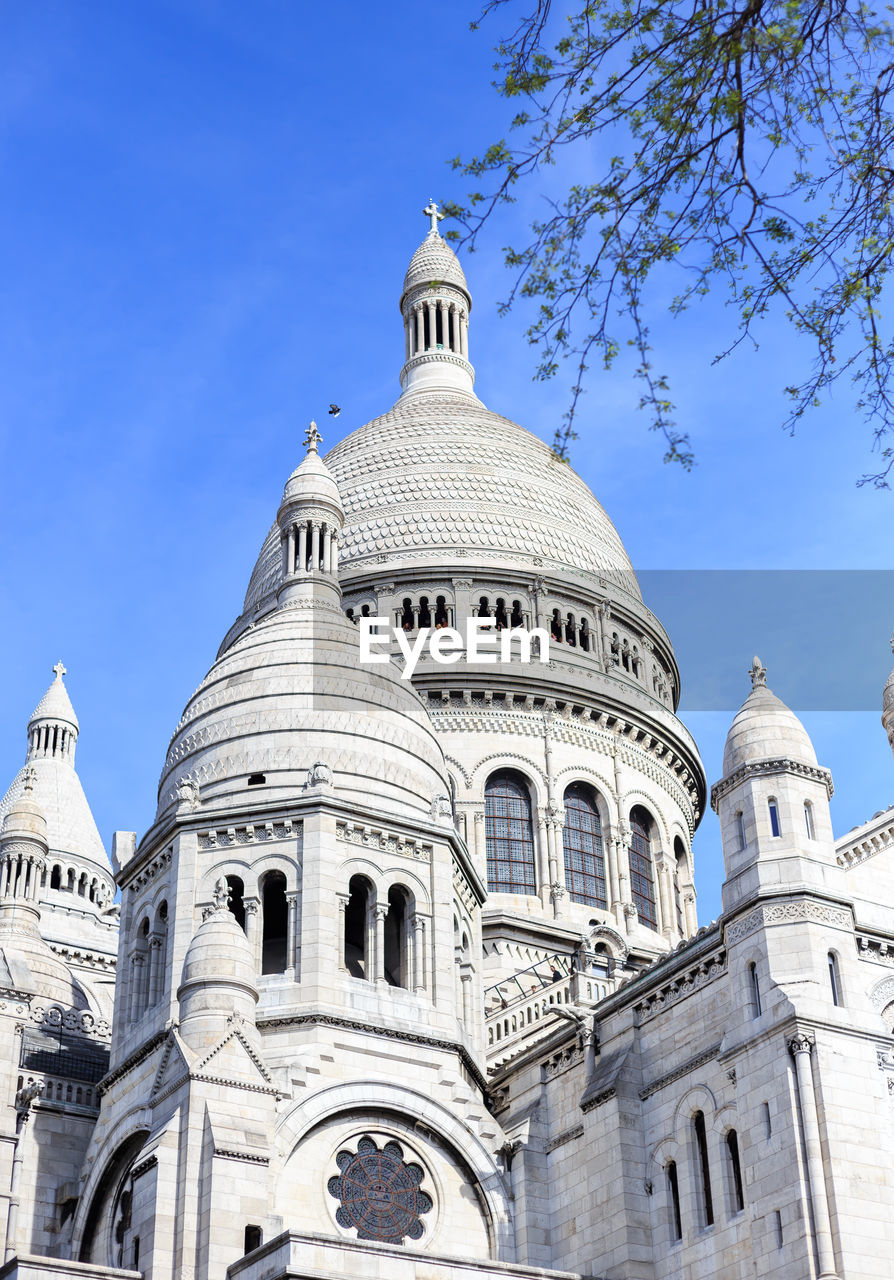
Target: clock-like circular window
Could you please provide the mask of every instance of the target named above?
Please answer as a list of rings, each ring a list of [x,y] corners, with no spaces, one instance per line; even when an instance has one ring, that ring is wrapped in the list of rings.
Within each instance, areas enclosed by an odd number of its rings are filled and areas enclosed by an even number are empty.
[[[401,1245],[405,1239],[418,1240],[423,1234],[422,1216],[433,1208],[432,1198],[420,1188],[425,1174],[420,1164],[405,1161],[403,1149],[398,1142],[390,1140],[380,1149],[371,1137],[365,1136],[358,1141],[356,1153],[343,1148],[335,1158],[340,1174],[329,1179],[328,1192],[340,1202],[335,1219],[342,1228],[356,1228],[358,1239]]]

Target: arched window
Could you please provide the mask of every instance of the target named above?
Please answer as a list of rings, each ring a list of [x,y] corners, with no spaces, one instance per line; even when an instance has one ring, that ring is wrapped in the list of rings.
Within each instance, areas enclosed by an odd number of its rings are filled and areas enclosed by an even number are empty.
[[[550,634],[552,639],[558,642],[562,642],[563,638],[563,625],[559,609],[555,608],[552,613],[550,623]]]
[[[675,880],[675,906],[678,932],[683,936],[686,931],[682,889],[690,883],[689,862],[686,847],[678,835],[674,840],[674,852],[676,873]]]
[[[411,598],[406,598],[403,600],[400,621],[401,629],[408,632],[413,630],[415,626],[415,622]]]
[[[704,1226],[712,1226],[714,1222],[714,1215],[705,1118],[703,1112],[697,1111],[693,1117],[693,1135],[696,1152],[700,1198],[700,1204]]]
[[[590,634],[588,621],[585,617],[580,623],[579,636],[580,646],[583,651],[589,651],[590,647]]]
[[[779,837],[781,832],[778,808],[775,798],[771,798],[768,802],[768,806],[771,830],[772,837]]]
[[[567,788],[564,795],[564,825],[563,838],[566,887],[572,901],[599,908],[607,908],[605,868],[600,816],[592,788],[582,783],[574,783]]]
[[[804,813],[806,833],[808,840],[815,840],[815,830],[813,816],[813,807],[810,801],[804,802]]]
[[[497,630],[502,630],[508,626],[508,618],[505,605],[505,600],[497,597],[495,609],[495,622]]]
[[[753,1018],[757,1018],[761,1016],[762,1012],[762,1006],[760,984],[756,964],[752,962],[748,966],[749,993],[750,997],[752,1014]]]
[[[513,628],[522,627],[524,624],[524,619],[521,602],[517,599],[513,601],[510,619],[510,626]]]
[[[725,1140],[728,1164],[731,1208],[733,1213],[738,1213],[744,1211],[744,1192],[737,1133],[735,1129],[731,1129],[727,1132]]]
[[[245,930],[244,884],[241,878],[235,875],[227,875],[226,882],[230,891],[230,895],[228,904],[229,910],[234,916],[240,927]]]
[[[434,619],[436,629],[442,629],[448,626],[449,621],[445,596],[439,595],[436,600],[435,618]]]
[[[478,617],[487,618],[491,616],[489,601],[487,596],[480,597],[478,608],[476,611]]]
[[[419,607],[419,627],[431,627],[431,612],[429,606],[429,598],[421,595]]]
[[[344,966],[353,977],[366,978],[370,976],[368,971],[370,918],[370,910],[372,903],[372,887],[366,877],[356,875],[351,878],[349,885],[349,897],[345,912]]]
[[[390,888],[388,894],[388,909],[384,923],[384,974],[387,982],[393,986],[408,987],[407,943],[408,897],[406,890],[396,885]]]
[[[56,890],[61,890],[61,867],[57,864],[52,867],[50,882],[50,888]]]
[[[651,929],[657,929],[654,880],[651,846],[651,834],[652,820],[645,810],[638,806],[631,811],[630,817],[631,839],[629,850],[631,893],[640,921]]]
[[[738,845],[738,851],[744,851],[746,844],[746,833],[745,828],[744,815],[742,811],[736,812],[736,830]]]
[[[287,916],[286,883],[285,875],[278,871],[272,871],[265,876],[262,887],[262,904],[263,918],[262,941],[262,974],[283,973],[287,966]]]
[[[828,952],[828,970],[833,1004],[840,1007],[843,1003],[838,958],[834,952]]]
[[[682,1223],[678,1173],[675,1161],[669,1161],[666,1167],[666,1172],[668,1187],[671,1228],[673,1242],[682,1240]]]
[[[535,859],[530,797],[522,776],[510,771],[493,774],[485,786],[485,820],[488,884],[491,891],[533,895],[536,889],[535,876]]]
[[[576,637],[576,625],[574,615],[569,612],[567,616],[565,627],[565,642],[574,648],[577,642]]]

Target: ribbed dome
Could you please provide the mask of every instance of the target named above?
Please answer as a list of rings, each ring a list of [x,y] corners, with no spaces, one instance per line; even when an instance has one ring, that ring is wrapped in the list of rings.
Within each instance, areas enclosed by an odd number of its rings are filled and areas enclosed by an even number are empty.
[[[796,715],[765,685],[757,684],[733,720],[725,745],[723,761],[723,773],[726,778],[745,764],[768,760],[787,759],[817,767],[817,758],[809,735]]]
[[[430,232],[412,256],[404,281],[402,297],[411,289],[420,285],[451,284],[461,289],[468,295],[468,285],[458,257],[448,243],[436,232]]]
[[[370,665],[360,662],[358,633],[336,603],[298,599],[283,605],[246,630],[220,654],[203,683],[190,700],[171,743],[159,787],[158,817],[177,802],[177,780],[187,776],[199,785],[203,804],[216,805],[238,798],[291,800],[305,785],[307,773],[320,761],[331,771],[333,789],[341,799],[377,805],[408,816],[429,815],[434,796],[449,793],[442,752],[422,702],[394,664]],[[263,773],[265,784],[248,789],[248,776]]]

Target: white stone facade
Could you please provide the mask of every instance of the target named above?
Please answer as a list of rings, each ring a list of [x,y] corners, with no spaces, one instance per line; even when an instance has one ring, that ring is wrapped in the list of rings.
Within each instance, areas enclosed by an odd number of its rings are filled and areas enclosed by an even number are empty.
[[[545,445],[477,400],[469,351],[470,289],[430,206],[432,229],[412,259],[403,288],[404,360],[398,404],[321,457],[313,424],[253,573],[243,609],[175,730],[161,772],[156,820],[145,836],[116,832],[109,866],[73,766],[78,727],[60,669],[29,725],[27,759],[0,806],[0,1055],[8,1112],[0,1134],[0,1191],[6,1202],[6,1259],[0,1279],[255,1280],[320,1277],[660,1280],[888,1280],[894,1248],[894,813],[888,809],[836,843],[829,818],[830,775],[755,659],[751,692],[733,723],[711,802],[720,819],[726,870],[721,919],[698,929],[691,844],[708,796],[696,745],[676,715],[680,679],[669,638],[646,606],[618,534],[589,489]],[[364,664],[357,637],[363,616],[380,616],[409,640],[485,618],[496,633],[541,627],[550,637],[549,662],[420,661],[411,683],[399,663]],[[891,733],[891,680],[882,710]]]

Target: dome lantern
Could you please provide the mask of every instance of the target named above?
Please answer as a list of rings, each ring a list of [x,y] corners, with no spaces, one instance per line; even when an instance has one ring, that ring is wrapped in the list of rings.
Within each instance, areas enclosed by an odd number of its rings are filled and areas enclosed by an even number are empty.
[[[341,600],[338,583],[338,544],[344,521],[344,512],[336,481],[320,457],[318,447],[323,437],[312,420],[305,435],[306,457],[287,481],[277,517],[281,546],[282,584],[279,594],[280,601],[298,595],[332,595],[337,603]]]
[[[431,223],[429,232],[412,257],[405,278],[400,301],[405,337],[405,360],[400,377],[404,397],[422,391],[461,391],[473,396],[474,370],[469,360],[468,343],[468,326],[471,298],[463,271],[456,254],[438,230],[438,223],[444,217],[433,200],[423,211]]]
[[[56,677],[30,718],[28,725],[28,760],[51,757],[73,765],[79,729],[79,724],[62,677],[66,674],[66,669],[60,660],[53,668]]]

